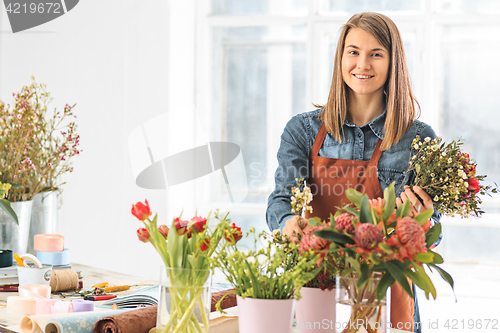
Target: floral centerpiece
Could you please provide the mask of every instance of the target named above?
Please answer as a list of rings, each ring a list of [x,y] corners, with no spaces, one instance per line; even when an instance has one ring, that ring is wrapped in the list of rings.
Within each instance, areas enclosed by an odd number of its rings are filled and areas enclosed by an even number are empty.
[[[222,252],[225,247],[235,244],[241,237],[241,229],[234,224],[230,225],[227,216],[220,218],[217,211],[213,217],[220,221],[212,232],[207,226],[210,216],[206,217],[196,216],[189,220],[183,220],[181,216],[174,219],[170,228],[165,225],[157,225],[157,215],[150,219],[152,213],[146,199],[145,203],[139,202],[132,206],[132,214],[144,223],[144,227],[137,230],[139,241],[151,243],[161,257],[166,268],[166,273],[167,286],[161,286],[161,298],[158,309],[157,329],[161,332],[209,332],[208,314],[210,310],[210,295],[206,286],[212,269],[210,257],[218,251]],[[161,322],[166,318],[166,323]]]
[[[479,206],[482,202],[479,194],[497,193],[497,189],[491,186],[486,186],[481,184],[487,176],[477,175],[476,170],[477,164],[470,158],[469,154],[461,151],[462,142],[453,141],[445,145],[441,138],[432,139],[428,137],[422,141],[417,135],[412,144],[412,153],[409,162],[408,172],[415,172],[415,177],[411,185],[418,186],[427,192],[432,199],[437,210],[444,214],[453,216],[458,213],[461,217],[480,216],[483,212]]]
[[[24,86],[19,93],[13,93],[14,101],[9,105],[0,100],[0,150],[4,153],[0,159],[0,182],[20,185],[11,189],[6,197],[10,201],[24,201],[31,200],[37,193],[54,189],[59,189],[62,184],[59,177],[64,173],[73,171],[70,161],[72,157],[80,154],[79,146],[80,138],[76,131],[77,127],[74,121],[67,122],[69,118],[77,118],[73,113],[73,106],[66,104],[62,112],[54,110],[52,114],[48,112],[48,106],[51,101],[50,93],[46,91],[46,85],[36,83],[33,76],[31,86]]]
[[[370,332],[382,332],[382,308],[386,306],[384,299],[387,288],[398,282],[406,293],[412,297],[412,290],[407,279],[414,282],[416,286],[425,291],[427,299],[431,295],[436,299],[436,290],[423,266],[436,271],[453,287],[453,280],[450,275],[437,265],[443,263],[443,258],[431,249],[441,233],[441,224],[432,225],[429,219],[434,210],[428,210],[416,215],[411,214],[411,204],[409,200],[396,208],[394,183],[385,189],[383,198],[369,200],[368,196],[351,189],[346,190],[346,195],[354,206],[347,206],[337,212],[334,218],[335,226],[315,231],[315,235],[331,241],[341,250],[347,265],[340,273],[341,287],[345,288],[347,297],[344,302],[352,307],[350,321],[343,333],[358,332],[362,327]]]

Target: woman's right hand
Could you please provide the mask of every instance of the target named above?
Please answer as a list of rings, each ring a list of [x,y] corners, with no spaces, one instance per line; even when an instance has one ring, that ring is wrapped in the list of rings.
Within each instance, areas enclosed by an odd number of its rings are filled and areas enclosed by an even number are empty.
[[[299,235],[303,236],[304,231],[306,231],[311,227],[308,223],[306,219],[298,216],[297,214],[290,219],[285,222],[285,226],[283,229],[283,235],[287,235],[289,239],[294,242],[298,242],[299,240]],[[299,222],[299,218],[300,220],[300,225]]]

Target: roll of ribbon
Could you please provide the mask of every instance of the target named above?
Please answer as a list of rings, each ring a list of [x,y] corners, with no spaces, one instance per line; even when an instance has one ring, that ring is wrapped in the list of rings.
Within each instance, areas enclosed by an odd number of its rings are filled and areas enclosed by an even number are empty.
[[[55,299],[48,299],[44,298],[42,299],[37,299],[36,302],[36,315],[47,314],[52,314],[52,312],[51,307],[59,300]]]
[[[65,249],[62,251],[54,252],[36,251],[36,257],[39,259],[42,264],[46,264],[55,266],[68,265],[70,264],[70,251],[69,249]]]
[[[23,263],[24,268],[25,267],[29,267],[31,266],[27,263],[31,262],[36,266],[34,267],[40,268],[42,267],[42,263],[40,262],[38,258],[31,254],[25,254],[20,257]]]
[[[62,301],[58,300],[60,301],[55,302],[53,306],[51,306],[51,308],[52,314],[67,313],[72,312],[71,302],[66,302]]]
[[[13,265],[13,252],[10,250],[0,250],[0,267],[9,267]]]
[[[36,298],[29,297],[23,296],[7,296],[7,310],[10,311],[26,315],[32,315],[36,314]]]
[[[22,296],[30,297],[35,298],[50,298],[51,294],[51,288],[49,285],[39,284],[27,284],[23,285],[19,285],[19,295]]]
[[[93,301],[85,300],[74,300],[70,303],[72,304],[73,312],[81,312],[94,311],[94,303]]]
[[[64,238],[62,235],[54,234],[39,234],[34,236],[34,250],[44,252],[57,252],[64,251]]]

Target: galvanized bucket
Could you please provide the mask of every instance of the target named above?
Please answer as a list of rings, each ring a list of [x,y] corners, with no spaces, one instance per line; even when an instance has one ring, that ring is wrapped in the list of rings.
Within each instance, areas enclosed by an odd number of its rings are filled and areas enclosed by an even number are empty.
[[[57,234],[58,222],[58,192],[54,191],[44,192],[36,194],[33,201],[33,206],[31,214],[31,224],[29,234],[28,249],[28,253],[35,254],[34,245],[34,236],[38,234]]]
[[[0,249],[8,249],[20,255],[25,254],[27,251],[28,242],[30,227],[31,213],[33,201],[28,201],[12,202],[11,206],[18,216],[19,225],[8,215],[2,210],[0,210]]]

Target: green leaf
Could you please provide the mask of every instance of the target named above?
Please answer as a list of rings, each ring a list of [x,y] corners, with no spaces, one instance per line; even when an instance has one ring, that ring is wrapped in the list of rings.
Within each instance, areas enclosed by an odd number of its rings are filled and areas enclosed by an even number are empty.
[[[352,188],[350,188],[345,191],[345,193],[346,197],[359,208],[360,208],[363,195],[358,191]]]
[[[378,244],[379,248],[380,248],[386,253],[390,254],[394,253],[394,250],[393,252],[392,247],[384,243],[380,243]]]
[[[385,273],[382,277],[376,290],[376,295],[378,300],[381,300],[386,294],[387,289],[395,283],[395,279],[392,275]]]
[[[432,263],[437,264],[442,264],[444,261],[441,255],[435,252],[431,251],[428,252],[431,252],[434,256],[434,262]]]
[[[313,233],[317,236],[321,238],[329,240],[336,243],[340,245],[351,244],[355,244],[355,241],[350,237],[346,235],[338,233],[338,232],[333,229],[329,228],[325,228],[318,231],[314,231]]]
[[[431,252],[422,252],[415,254],[414,258],[416,259],[414,260],[424,263],[433,263],[434,261],[434,254]]]
[[[9,201],[5,199],[1,198],[0,199],[0,207],[17,223],[15,224],[19,224],[17,215],[13,209],[12,209]]]
[[[383,220],[386,221],[388,220],[394,211],[396,205],[395,186],[395,182],[392,182],[384,191],[384,199],[385,201],[384,212],[382,216]]]
[[[429,299],[429,293],[434,297],[432,298],[436,299],[436,291],[434,286],[432,282],[422,266],[415,264],[413,264],[413,266],[417,272],[422,278],[426,280],[430,288],[429,290],[424,290],[426,294],[426,298]]]
[[[360,222],[363,223],[373,223],[373,222],[370,205],[369,204],[369,200],[367,195],[363,195],[361,202],[360,211]]]
[[[349,208],[344,209],[349,213],[355,216],[359,219],[360,215],[360,214],[359,210],[349,207]]]
[[[434,264],[428,264],[428,266],[436,268],[441,276],[445,281],[449,283],[452,289],[454,294],[455,300],[456,302],[456,296],[454,290],[454,283],[453,279],[450,274],[445,271],[436,265]]]
[[[404,203],[397,208],[396,217],[396,218],[408,216],[409,212],[410,204],[410,200],[406,200]]]
[[[366,263],[362,263],[360,266],[361,274],[357,282],[357,286],[359,289],[361,288],[365,285],[368,280],[370,276],[370,273],[368,265]]]
[[[359,277],[361,274],[361,269],[359,261],[351,257],[347,257],[346,259],[349,264],[355,269]]]
[[[403,272],[405,270],[401,270],[399,266],[394,263],[394,261],[389,261],[385,263],[385,265],[389,274],[391,274],[395,279],[400,284],[407,294],[411,297],[413,297],[412,291],[405,276]]]
[[[318,217],[312,217],[314,218],[309,218],[308,220],[308,224],[314,226],[318,226],[322,224],[322,222],[320,218]]]
[[[429,247],[433,244],[438,240],[441,233],[441,223],[437,223],[427,231],[426,236],[426,246]]]
[[[416,285],[421,289],[425,291],[429,291],[431,288],[429,285],[428,280],[422,277],[420,273],[412,271],[409,267],[404,272],[406,276],[408,276],[412,281]]]
[[[415,220],[421,225],[422,225],[429,220],[429,219],[433,214],[434,210],[432,208],[421,213],[415,217]]]

